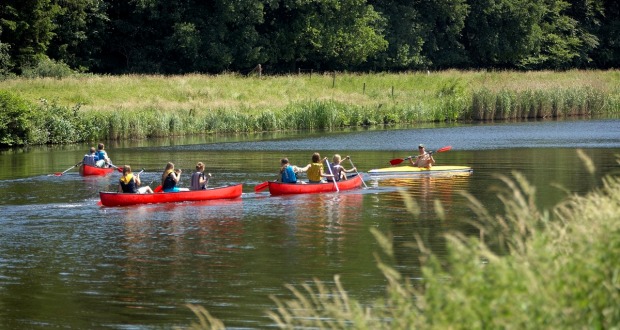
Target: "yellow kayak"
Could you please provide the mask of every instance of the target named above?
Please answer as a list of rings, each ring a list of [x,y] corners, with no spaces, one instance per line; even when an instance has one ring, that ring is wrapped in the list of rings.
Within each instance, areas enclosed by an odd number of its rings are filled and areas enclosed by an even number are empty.
[[[473,171],[472,167],[464,166],[434,166],[430,169],[414,167],[410,166],[396,166],[392,167],[377,169],[373,169],[367,172],[372,176],[404,175],[416,175],[425,174],[429,175],[438,174],[455,174],[462,175],[466,173],[470,175]]]

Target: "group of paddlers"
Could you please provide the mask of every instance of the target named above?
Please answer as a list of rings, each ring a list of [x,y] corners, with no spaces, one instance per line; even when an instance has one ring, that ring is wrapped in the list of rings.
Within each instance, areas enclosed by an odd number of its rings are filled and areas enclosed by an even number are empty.
[[[204,174],[205,167],[204,163],[198,162],[196,166],[196,170],[192,175],[190,188],[183,188],[177,187],[182,172],[181,169],[175,169],[174,164],[169,161],[166,166],[162,175],[161,186],[157,187],[155,191],[172,192],[195,190],[203,190],[207,188],[208,183],[211,173]],[[122,168],[122,175],[119,181],[118,191],[125,193],[153,193],[154,191],[148,186],[141,187],[140,175],[142,171],[134,175],[130,165],[124,165]],[[81,165],[93,166],[103,168],[112,167],[117,168],[111,161],[106,151],[103,143],[99,143],[97,149],[91,147],[89,151],[83,158]]]
[[[298,174],[305,172],[309,183],[329,182],[347,180],[347,173],[357,172],[356,166],[346,170],[342,163],[343,158],[338,154],[333,155],[331,163],[327,162],[327,157],[321,159],[320,153],[314,152],[310,163],[303,167],[292,165],[287,158],[281,158],[280,167],[277,181],[285,183],[306,183],[298,179]],[[176,187],[181,177],[182,169],[175,169],[173,162],[168,162],[162,174],[161,184],[155,191],[174,192],[206,189],[211,173],[204,174],[205,167],[204,163],[198,162],[191,178],[190,188]],[[140,173],[133,175],[130,165],[124,165],[122,169],[123,173],[119,181],[118,191],[126,193],[153,193],[154,191],[148,186],[141,187]],[[89,154],[85,155],[82,164],[101,167],[113,166],[104,148],[104,144],[100,143],[97,150],[92,146]],[[418,147],[419,155],[407,158],[412,166],[430,168],[436,163],[431,152],[426,152],[424,144],[420,144]],[[326,172],[323,162],[328,166]],[[351,159],[347,155],[344,159]]]
[[[180,180],[182,171],[181,169],[175,169],[173,162],[168,162],[161,177],[161,185],[157,187],[154,192],[149,186],[141,187],[140,172],[134,176],[130,165],[123,165],[123,173],[119,181],[118,191],[125,193],[142,193],[165,192],[174,192],[198,190],[203,190],[207,189],[208,184],[211,173],[204,173],[205,165],[201,162],[197,162],[196,169],[192,174],[190,188],[181,188],[176,186]]]
[[[309,183],[318,183],[328,181],[330,182],[343,180],[347,179],[346,173],[357,171],[355,167],[347,170],[341,165],[342,157],[338,154],[334,155],[331,163],[327,163],[327,157],[321,159],[320,153],[316,152],[312,156],[312,161],[304,167],[300,167],[290,164],[288,158],[282,158],[280,170],[278,177],[278,181],[285,183],[294,183],[303,182],[298,179],[297,174],[305,172]],[[324,161],[328,167],[328,171],[325,171],[323,163]],[[350,159],[348,155],[345,159]]]
[[[327,163],[327,157],[321,159],[320,153],[316,152],[312,156],[312,161],[304,167],[301,167],[290,164],[288,158],[282,158],[280,170],[277,181],[285,183],[306,183],[298,179],[298,174],[305,172],[309,183],[315,183],[339,181],[348,179],[346,173],[356,172],[357,168],[345,169],[341,163],[343,158],[338,154],[334,155],[331,163]],[[429,169],[436,163],[431,152],[426,152],[424,144],[418,146],[418,155],[414,157],[408,157],[411,166],[427,168]],[[328,171],[325,171],[323,161],[327,164]],[[347,155],[344,159],[351,159]]]
[[[105,147],[103,143],[99,143],[97,149],[94,147],[90,147],[89,153],[84,156],[81,164],[86,165],[104,168],[108,167],[112,165],[111,161],[105,150],[104,151]]]

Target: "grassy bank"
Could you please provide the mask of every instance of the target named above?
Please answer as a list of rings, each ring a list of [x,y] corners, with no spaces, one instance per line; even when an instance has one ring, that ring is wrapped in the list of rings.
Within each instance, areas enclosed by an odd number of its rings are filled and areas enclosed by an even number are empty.
[[[620,256],[620,177],[605,177],[604,187],[585,196],[573,196],[549,210],[540,210],[535,207],[536,191],[518,172],[510,176],[497,176],[504,184],[498,195],[504,206],[504,212],[492,214],[472,196],[468,196],[477,215],[472,222],[480,231],[480,237],[466,237],[458,233],[448,234],[448,259],[440,261],[419,243],[411,243],[411,253],[420,257],[423,279],[411,280],[397,270],[390,237],[371,229],[385,253],[376,260],[386,279],[386,294],[370,304],[363,304],[349,296],[336,275],[334,288],[316,280],[313,284],[287,285],[292,294],[290,299],[274,298],[275,307],[267,313],[280,329],[562,329],[611,329],[620,324],[620,268],[617,261]],[[224,324],[201,307],[190,306],[202,321],[196,328],[224,329]],[[405,195],[407,203],[416,204],[409,195]],[[416,205],[410,205],[412,210],[417,210]]]
[[[97,124],[97,130],[87,134],[86,139],[101,140],[225,132],[244,132],[301,129],[326,129],[350,126],[440,121],[493,120],[612,114],[620,113],[620,71],[514,72],[477,72],[445,71],[398,74],[355,74],[339,73],[249,77],[233,74],[215,75],[151,76],[100,76],[84,75],[61,79],[15,79],[3,81],[0,89],[29,103],[44,116],[50,105],[76,113],[75,118],[69,116],[72,125],[83,126],[94,120]],[[66,137],[64,141],[73,141],[76,137]]]

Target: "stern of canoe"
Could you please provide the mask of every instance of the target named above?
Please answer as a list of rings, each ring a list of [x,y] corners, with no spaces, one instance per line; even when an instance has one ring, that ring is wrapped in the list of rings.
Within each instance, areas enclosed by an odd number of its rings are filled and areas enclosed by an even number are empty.
[[[107,168],[103,168],[87,165],[81,165],[79,168],[79,172],[81,176],[104,176],[114,172],[115,169],[111,167]]]

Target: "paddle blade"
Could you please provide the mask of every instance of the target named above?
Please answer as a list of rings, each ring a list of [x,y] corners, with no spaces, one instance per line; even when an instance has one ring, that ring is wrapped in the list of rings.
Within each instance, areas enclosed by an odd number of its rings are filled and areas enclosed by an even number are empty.
[[[56,176],[61,176],[64,174],[61,172],[57,172],[53,174]]]
[[[450,146],[446,146],[441,148],[434,152],[437,152],[435,153],[445,152],[450,150],[453,148]]]
[[[391,165],[397,165],[403,162],[406,159],[393,159],[389,161]]]
[[[162,192],[163,190],[162,186],[160,185],[159,185],[152,191],[155,193]]]
[[[268,181],[264,181],[266,182],[261,183],[257,185],[256,185],[254,189],[255,193],[257,193],[263,190],[267,187],[268,187]]]

